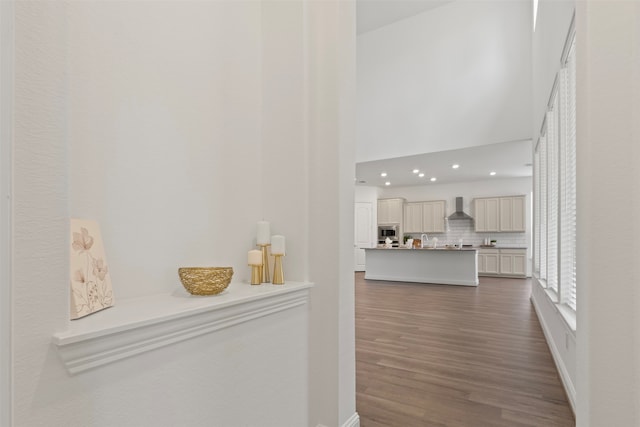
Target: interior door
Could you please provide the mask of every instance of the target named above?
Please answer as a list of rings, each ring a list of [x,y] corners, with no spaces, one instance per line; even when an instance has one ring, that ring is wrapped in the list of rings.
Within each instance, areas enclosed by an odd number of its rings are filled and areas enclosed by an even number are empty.
[[[372,219],[372,204],[365,202],[357,202],[355,205],[355,241],[354,245],[355,255],[355,271],[365,271],[365,250],[362,248],[369,248],[373,247],[373,241],[372,232],[373,228]]]

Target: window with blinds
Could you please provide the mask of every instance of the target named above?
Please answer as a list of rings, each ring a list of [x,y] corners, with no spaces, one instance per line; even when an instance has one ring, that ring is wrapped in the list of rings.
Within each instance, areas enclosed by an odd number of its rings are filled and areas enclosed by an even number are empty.
[[[558,208],[559,194],[558,159],[559,155],[558,108],[558,97],[556,92],[551,110],[547,114],[547,163],[548,167],[547,174],[547,261],[547,287],[557,293],[559,291],[558,284]]]
[[[538,251],[540,260],[540,271],[539,278],[546,282],[547,274],[547,197],[547,163],[546,134],[541,137],[539,148],[540,172],[539,178],[540,202],[539,218],[540,222],[536,228],[540,241],[540,246]]]
[[[559,72],[552,93],[539,140],[534,153],[534,270],[542,285],[553,291],[548,294],[558,303],[566,305],[575,311],[577,307],[576,294],[577,281],[576,274],[576,88],[575,61],[575,33],[572,34],[563,54],[564,66]]]
[[[540,224],[540,184],[539,180],[540,170],[540,162],[539,160],[540,156],[539,152],[540,144],[540,138],[534,152],[533,171],[533,177],[534,175],[533,184],[534,187],[533,192],[533,200],[534,210],[533,217],[534,224]],[[534,230],[534,243],[533,241],[534,250],[533,263],[534,273],[539,276],[540,272],[540,234],[539,227]]]
[[[562,116],[562,134],[560,152],[560,175],[561,193],[560,216],[560,242],[561,246],[560,259],[560,282],[561,302],[566,304],[574,310],[576,309],[576,115],[575,92],[575,38],[571,45],[567,58],[566,67],[561,70]]]

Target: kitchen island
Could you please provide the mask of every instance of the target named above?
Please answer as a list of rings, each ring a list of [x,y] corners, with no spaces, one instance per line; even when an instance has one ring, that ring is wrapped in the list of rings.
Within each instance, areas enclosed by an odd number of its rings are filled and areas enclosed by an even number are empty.
[[[473,248],[454,249],[436,248],[413,249],[397,248],[366,248],[365,279],[439,284],[470,286],[478,286],[477,250]]]

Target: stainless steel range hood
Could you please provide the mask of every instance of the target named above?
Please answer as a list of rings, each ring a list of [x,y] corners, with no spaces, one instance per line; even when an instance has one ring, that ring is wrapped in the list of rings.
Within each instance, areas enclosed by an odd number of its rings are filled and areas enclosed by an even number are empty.
[[[463,212],[463,198],[461,197],[456,197],[456,211],[447,218],[450,220],[473,220],[473,218],[469,215]]]

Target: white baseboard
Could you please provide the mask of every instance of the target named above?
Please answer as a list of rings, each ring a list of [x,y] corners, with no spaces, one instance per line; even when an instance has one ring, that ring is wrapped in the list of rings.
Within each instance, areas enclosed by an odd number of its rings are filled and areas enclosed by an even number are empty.
[[[541,313],[533,294],[530,299],[540,323],[544,335],[559,373],[562,382],[570,404],[575,415],[576,412],[576,392],[575,387],[567,370],[549,330],[548,326],[544,318]]]
[[[341,427],[358,427],[360,426],[359,417],[358,413],[356,412],[344,423],[343,423]]]
[[[359,416],[356,411],[345,423],[343,423],[341,427],[359,427],[360,425],[359,420]],[[317,424],[316,427],[328,427],[322,424]]]

